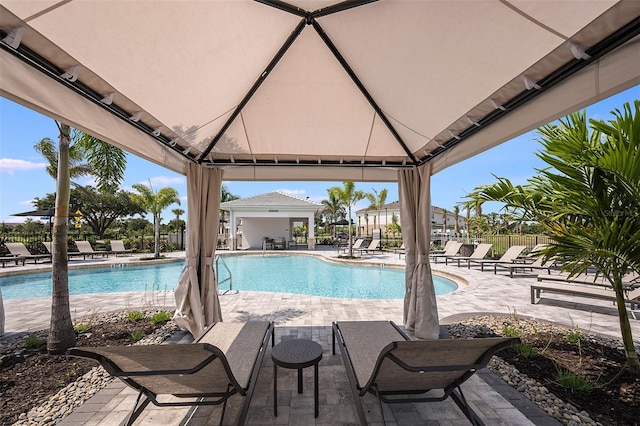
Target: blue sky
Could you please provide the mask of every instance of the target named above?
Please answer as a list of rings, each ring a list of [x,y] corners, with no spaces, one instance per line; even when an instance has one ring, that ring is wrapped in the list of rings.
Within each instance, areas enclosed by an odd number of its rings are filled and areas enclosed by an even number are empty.
[[[58,132],[54,120],[0,97],[0,221],[7,223],[23,222],[25,218],[10,215],[34,209],[31,200],[55,191],[55,181],[44,171],[45,161],[32,147],[41,139],[47,137],[57,141]],[[494,175],[511,179],[515,183],[523,183],[535,174],[535,169],[545,166],[534,154],[540,149],[536,133],[532,131],[432,176],[432,204],[450,210],[477,186],[494,182]],[[183,209],[187,211],[186,200],[186,177],[168,170],[133,155],[128,155],[127,169],[122,187],[131,190],[131,185],[136,183],[151,184],[156,190],[166,186],[174,187],[180,194]],[[327,197],[327,187],[341,186],[342,182],[231,182],[225,182],[230,192],[243,198],[273,191],[284,191],[303,198],[308,197],[316,203]],[[640,99],[640,85],[601,101],[587,108],[588,118],[610,119],[610,111],[622,107],[623,103]],[[368,192],[388,188],[387,203],[398,200],[397,185],[392,183],[358,183],[355,188]],[[169,212],[179,206],[173,204],[163,213],[164,222],[173,219],[173,214]],[[488,205],[483,211],[497,211],[500,205]],[[83,185],[92,182],[92,177],[77,179]],[[369,203],[362,201],[355,209],[364,208]]]

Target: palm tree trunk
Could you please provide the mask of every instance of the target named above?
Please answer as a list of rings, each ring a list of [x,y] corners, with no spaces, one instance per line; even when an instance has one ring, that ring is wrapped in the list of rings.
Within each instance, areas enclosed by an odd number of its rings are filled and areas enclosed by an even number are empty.
[[[623,293],[623,287],[621,279],[617,279],[614,287],[616,290],[616,301],[618,309],[619,320],[622,338],[627,360],[630,375],[635,378],[640,378],[640,364],[633,340],[632,331],[629,320]]]
[[[75,345],[76,339],[70,314],[68,280],[68,248],[67,244],[68,234],[68,223],[70,196],[69,156],[69,126],[60,123],[60,136],[55,211],[53,231],[52,282],[52,303],[50,327],[47,343],[48,353],[57,354],[63,353],[69,348]]]
[[[157,218],[154,214],[154,233],[155,237],[154,250],[154,255],[155,259],[159,259],[160,257],[160,219],[159,215]]]

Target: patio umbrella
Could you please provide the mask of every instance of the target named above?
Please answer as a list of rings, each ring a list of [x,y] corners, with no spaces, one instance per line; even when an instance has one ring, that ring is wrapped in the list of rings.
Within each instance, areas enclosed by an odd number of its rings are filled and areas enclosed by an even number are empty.
[[[349,221],[345,220],[347,219],[342,219],[335,222],[330,223],[330,225],[341,226],[345,226],[349,224]]]
[[[188,204],[188,233],[185,266],[181,274],[175,291],[176,309],[174,320],[180,327],[189,331],[196,338],[202,335],[210,325],[216,322],[222,321],[221,310],[218,297],[218,285],[212,265],[217,244],[217,235],[212,232],[219,223],[220,193],[223,172],[219,169],[210,169],[194,164],[189,164],[187,170]]]
[[[49,235],[51,240],[52,232],[52,218],[55,214],[55,207],[45,209],[40,209],[32,211],[18,213],[12,214],[12,216],[29,217],[45,217],[48,219],[49,227]],[[70,218],[74,217],[74,213],[70,213],[69,216]]]
[[[403,227],[403,241],[405,245],[406,266],[405,273],[406,289],[405,293],[403,317],[405,327],[414,333],[417,337],[427,339],[439,339],[439,325],[436,298],[429,260],[429,254],[431,227],[430,214],[431,203],[430,198],[430,191],[431,163],[408,170],[398,171],[401,222]]]

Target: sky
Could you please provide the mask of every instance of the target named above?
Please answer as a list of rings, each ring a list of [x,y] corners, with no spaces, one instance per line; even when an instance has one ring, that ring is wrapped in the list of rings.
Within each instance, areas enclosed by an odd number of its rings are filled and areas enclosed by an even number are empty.
[[[49,138],[57,142],[58,131],[54,120],[4,98],[0,98],[0,222],[9,223],[25,222],[26,218],[13,216],[11,214],[33,210],[32,199],[55,192],[55,181],[45,172],[46,160],[32,148],[40,139]],[[466,195],[478,186],[494,183],[496,176],[509,178],[514,184],[521,184],[536,174],[535,170],[546,167],[535,155],[540,147],[535,129],[434,175],[431,181],[432,205],[451,211],[455,205],[463,201]],[[121,188],[132,191],[132,184],[151,184],[154,190],[170,186],[175,188],[180,195],[181,205],[170,205],[163,214],[163,224],[174,218],[171,210],[178,208],[188,211],[187,204],[186,177],[132,155],[128,155],[126,172]],[[243,198],[275,191],[280,191],[316,202],[328,198],[327,189],[333,186],[342,186],[342,182],[249,182],[227,181],[225,185],[231,193]],[[612,118],[611,111],[622,108],[623,103],[640,99],[640,86],[636,86],[586,108],[588,118],[607,120]],[[356,189],[368,192],[388,190],[387,203],[398,200],[397,183],[356,182]],[[483,208],[484,212],[499,211],[501,205],[490,203]],[[92,184],[93,177],[78,178],[76,182],[83,185]],[[368,207],[369,202],[363,199],[352,211]]]

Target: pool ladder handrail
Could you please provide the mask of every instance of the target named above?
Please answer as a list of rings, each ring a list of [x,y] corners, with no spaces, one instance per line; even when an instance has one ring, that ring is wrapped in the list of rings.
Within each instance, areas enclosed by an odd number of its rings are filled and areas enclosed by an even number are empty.
[[[215,260],[212,264],[213,271],[215,275],[218,286],[222,283],[229,281],[229,289],[223,292],[219,294],[224,295],[229,293],[233,294],[237,294],[239,290],[233,290],[232,285],[232,276],[231,272],[223,258],[219,255],[215,256]],[[219,280],[219,276],[218,272],[220,262],[228,273],[229,277],[225,279],[221,282]]]

